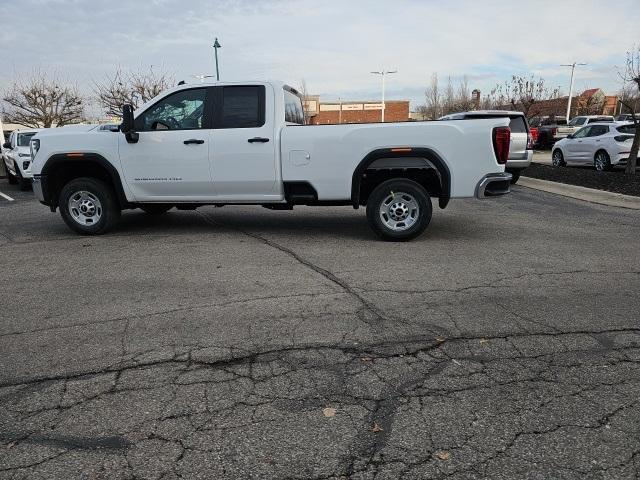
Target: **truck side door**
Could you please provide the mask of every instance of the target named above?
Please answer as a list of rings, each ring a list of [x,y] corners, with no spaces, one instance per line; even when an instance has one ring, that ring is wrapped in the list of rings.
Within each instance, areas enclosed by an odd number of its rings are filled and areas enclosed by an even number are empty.
[[[174,201],[205,200],[213,198],[214,192],[210,171],[209,158],[211,127],[211,99],[207,88],[200,87],[180,90],[169,94],[152,105],[136,117],[135,124],[139,137],[138,143],[128,143],[123,135],[118,136],[120,160],[125,179],[137,201]]]
[[[275,138],[274,99],[272,87],[263,85],[230,85],[213,87],[215,94],[212,142],[209,154],[214,185],[218,199],[230,201],[262,201],[277,200],[282,198],[280,184],[277,180],[279,171],[277,151],[277,138]]]

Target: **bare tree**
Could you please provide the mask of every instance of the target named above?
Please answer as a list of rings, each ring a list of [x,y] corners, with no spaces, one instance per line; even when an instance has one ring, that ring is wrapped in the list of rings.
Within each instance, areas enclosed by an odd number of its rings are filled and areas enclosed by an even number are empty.
[[[632,50],[627,52],[626,62],[624,71],[619,74],[625,84],[629,83],[633,88],[632,92],[636,95],[640,92],[640,45],[632,47]],[[626,99],[619,99],[619,102],[631,113],[635,131],[634,137],[628,158],[625,173],[630,174],[635,174],[636,170],[638,152],[640,144],[640,114],[636,114],[635,109],[636,105],[631,102],[631,96]]]
[[[76,87],[65,83],[55,75],[49,77],[41,72],[37,71],[28,79],[15,81],[3,98],[8,107],[6,114],[6,121],[32,128],[49,128],[53,126],[62,126],[82,121],[84,110],[83,100]]]
[[[107,76],[102,82],[94,82],[94,92],[100,106],[108,116],[122,117],[122,104],[131,104],[135,109],[174,84],[174,80],[171,75],[161,70],[157,71],[150,67],[148,71],[134,71],[124,72],[119,67],[112,76]]]
[[[425,104],[416,108],[424,119],[434,120],[451,113],[469,110],[475,108],[474,101],[469,90],[468,79],[466,75],[459,80],[456,86],[449,75],[444,91],[440,89],[438,77],[437,73],[432,76],[429,86],[425,90]]]
[[[430,84],[425,90],[425,104],[422,109],[419,106],[418,111],[422,113],[423,119],[434,120],[440,117],[442,112],[441,108],[441,96],[438,83],[438,73],[433,73]]]
[[[578,97],[576,104],[576,115],[597,115],[602,114],[605,101],[605,97],[601,90],[586,96],[584,94]],[[585,92],[587,92],[591,89],[586,89]]]
[[[545,82],[542,78],[535,79],[535,76],[527,77],[513,75],[510,80],[498,85],[491,91],[490,96],[491,100],[487,103],[492,103],[494,108],[522,111],[529,120],[540,113],[536,106],[540,101],[557,98],[559,94],[558,89],[550,89],[546,87]]]
[[[302,100],[303,111],[304,117],[304,124],[307,125],[311,123],[311,117],[312,112],[309,111],[307,107],[307,103],[309,95],[308,87],[304,78],[300,80],[299,86],[297,90]]]

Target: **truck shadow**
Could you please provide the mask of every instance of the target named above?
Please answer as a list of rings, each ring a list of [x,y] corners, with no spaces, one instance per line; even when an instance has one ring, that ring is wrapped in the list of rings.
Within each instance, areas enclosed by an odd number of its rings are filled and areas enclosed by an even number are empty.
[[[116,235],[185,235],[197,233],[245,233],[284,236],[335,239],[340,238],[363,241],[381,241],[368,226],[364,209],[354,210],[348,207],[332,209],[299,208],[293,211],[272,211],[257,207],[238,207],[230,206],[223,209],[208,207],[204,207],[194,211],[182,211],[174,210],[162,215],[149,215],[137,210],[123,212],[120,223],[113,232]],[[459,217],[451,218],[434,215],[431,223],[425,233],[411,242],[465,238],[470,240],[490,237],[495,234],[494,230],[480,221],[461,222]]]

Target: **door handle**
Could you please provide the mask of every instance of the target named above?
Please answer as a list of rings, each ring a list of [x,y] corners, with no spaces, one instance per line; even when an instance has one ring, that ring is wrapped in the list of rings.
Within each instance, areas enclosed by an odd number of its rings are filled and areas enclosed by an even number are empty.
[[[204,142],[204,140],[200,139],[189,139],[182,142],[186,145],[191,144],[203,144]]]
[[[269,138],[259,137],[255,137],[248,139],[248,142],[251,143],[265,143],[270,141]]]

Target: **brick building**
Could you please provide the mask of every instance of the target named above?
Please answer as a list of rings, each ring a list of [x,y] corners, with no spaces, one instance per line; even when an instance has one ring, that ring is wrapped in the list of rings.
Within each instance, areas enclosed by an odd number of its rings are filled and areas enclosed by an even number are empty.
[[[319,125],[324,124],[357,123],[373,123],[381,121],[382,107],[382,102],[368,101],[328,102],[321,102],[318,96],[309,96],[305,98],[305,116],[309,124]],[[391,100],[385,102],[385,122],[402,122],[409,121],[409,100]]]

